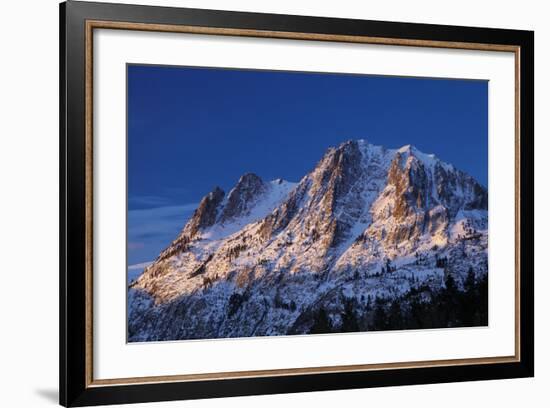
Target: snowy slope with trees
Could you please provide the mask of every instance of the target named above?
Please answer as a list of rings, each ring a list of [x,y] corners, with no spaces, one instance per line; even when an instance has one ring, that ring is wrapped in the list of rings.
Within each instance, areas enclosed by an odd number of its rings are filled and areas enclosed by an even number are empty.
[[[348,141],[328,150],[313,170],[296,183],[279,180],[267,182],[252,173],[244,174],[229,194],[217,188],[204,197],[194,214],[170,246],[129,285],[128,327],[129,341],[142,341],[254,336],[481,325],[487,325],[487,190],[472,177],[448,164],[411,146],[389,149],[359,141]]]

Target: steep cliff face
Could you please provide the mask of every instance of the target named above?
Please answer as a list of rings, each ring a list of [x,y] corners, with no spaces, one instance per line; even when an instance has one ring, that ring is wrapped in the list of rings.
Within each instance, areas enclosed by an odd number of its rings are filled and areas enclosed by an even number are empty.
[[[417,249],[427,249],[427,245],[445,245],[448,240],[448,229],[457,216],[460,210],[487,212],[487,191],[471,177],[436,158],[432,155],[427,155],[410,146],[406,146],[396,151],[390,166],[386,186],[377,199],[372,208],[373,222],[366,231],[366,235],[375,238],[378,244],[382,245],[385,251],[393,256],[406,254]]]
[[[280,180],[266,182],[253,174],[245,174],[226,196],[218,187],[206,196],[179,236],[131,286],[129,298],[129,332],[131,341],[288,334],[310,332],[322,311],[331,327],[346,325],[342,317],[350,307],[367,322],[369,303],[373,297],[398,298],[415,288],[442,288],[446,276],[454,276],[460,286],[470,270],[480,277],[487,273],[487,191],[473,178],[449,165],[410,146],[395,150],[369,144],[361,140],[346,142],[335,148],[330,148],[312,171],[296,184]]]
[[[208,194],[202,199],[190,220],[189,220],[180,234],[172,244],[159,255],[157,262],[167,259],[181,252],[185,252],[188,248],[189,242],[197,237],[202,231],[216,223],[220,209],[225,193],[219,187],[215,187],[213,191]]]
[[[229,222],[234,219],[248,215],[259,198],[264,194],[268,188],[262,179],[253,173],[247,173],[241,177],[234,189],[229,193],[221,215],[219,220],[221,224]]]
[[[217,187],[205,197],[201,201],[190,222],[186,226],[186,232],[191,239],[197,235],[202,230],[213,225],[216,221],[220,205],[226,193],[218,187]]]

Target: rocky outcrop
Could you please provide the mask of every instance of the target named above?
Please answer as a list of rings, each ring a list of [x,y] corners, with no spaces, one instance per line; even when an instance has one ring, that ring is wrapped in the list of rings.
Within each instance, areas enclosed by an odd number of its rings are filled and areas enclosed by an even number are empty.
[[[224,191],[217,187],[202,199],[197,209],[194,213],[191,219],[186,226],[184,232],[191,239],[195,237],[199,231],[213,225],[216,221],[220,205],[225,195]]]
[[[222,224],[240,216],[248,214],[251,208],[260,196],[262,196],[266,191],[268,187],[260,177],[252,173],[247,173],[240,178],[237,184],[229,193],[224,207],[219,220]]]

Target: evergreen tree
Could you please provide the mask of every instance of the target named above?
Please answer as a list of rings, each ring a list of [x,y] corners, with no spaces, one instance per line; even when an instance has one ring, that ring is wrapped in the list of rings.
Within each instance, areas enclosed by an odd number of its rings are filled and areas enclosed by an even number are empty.
[[[332,326],[330,322],[326,312],[324,308],[320,308],[314,320],[314,322],[310,330],[310,334],[315,334],[332,333]]]
[[[404,325],[404,322],[401,308],[400,299],[395,299],[391,304],[389,311],[389,328],[393,330],[398,329],[402,329]]]
[[[488,274],[484,274],[481,278],[477,283],[477,291],[478,295],[477,299],[478,311],[477,316],[478,318],[476,323],[480,325],[488,325]]]
[[[464,289],[466,293],[474,294],[474,292],[476,288],[476,280],[474,271],[471,265],[468,271],[467,276],[464,282]]]
[[[464,292],[460,294],[460,303],[459,317],[462,325],[467,326],[471,326],[475,324],[476,318],[476,310],[479,306],[479,303],[477,293],[477,288],[474,270],[470,267],[463,285],[464,287]]]
[[[361,330],[359,328],[357,316],[355,312],[354,302],[350,300],[351,301],[345,301],[344,310],[341,316],[342,320],[342,325],[341,332],[357,332]]]
[[[371,330],[384,330],[388,329],[388,321],[387,314],[385,308],[385,303],[383,299],[377,296],[375,300],[374,312],[373,321],[371,326]]]
[[[436,301],[439,305],[440,310],[433,312],[438,315],[434,323],[440,327],[453,327],[457,326],[460,303],[458,287],[454,278],[451,273],[447,273],[445,280],[445,289],[441,291]]]
[[[426,314],[426,308],[425,306],[416,295],[410,302],[410,311],[407,320],[406,327],[408,328],[415,329],[424,328],[423,320]]]
[[[290,309],[292,312],[296,311],[297,307],[297,306],[294,300],[293,299],[290,303]]]
[[[370,294],[367,297],[366,309],[369,310],[372,308],[372,298]]]
[[[455,295],[458,290],[455,279],[454,278],[451,273],[446,271],[445,284],[445,291],[450,295]]]

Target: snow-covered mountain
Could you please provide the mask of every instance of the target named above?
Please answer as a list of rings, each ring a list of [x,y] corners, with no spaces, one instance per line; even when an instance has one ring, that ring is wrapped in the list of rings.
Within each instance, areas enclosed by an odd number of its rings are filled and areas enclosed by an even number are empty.
[[[244,174],[228,194],[217,187],[203,198],[194,214],[177,237],[129,288],[128,332],[130,341],[257,336],[420,327],[444,327],[469,324],[483,324],[487,307],[464,312],[465,305],[455,306],[463,314],[447,313],[441,317],[434,305],[455,297],[474,296],[469,302],[483,300],[487,273],[487,190],[472,177],[448,164],[411,146],[389,149],[359,141],[348,141],[328,150],[313,170],[297,183],[280,180],[267,182],[252,173]],[[429,322],[413,316],[422,305],[433,316]],[[453,309],[452,303],[445,303],[445,309]],[[400,322],[389,322],[400,315]]]

